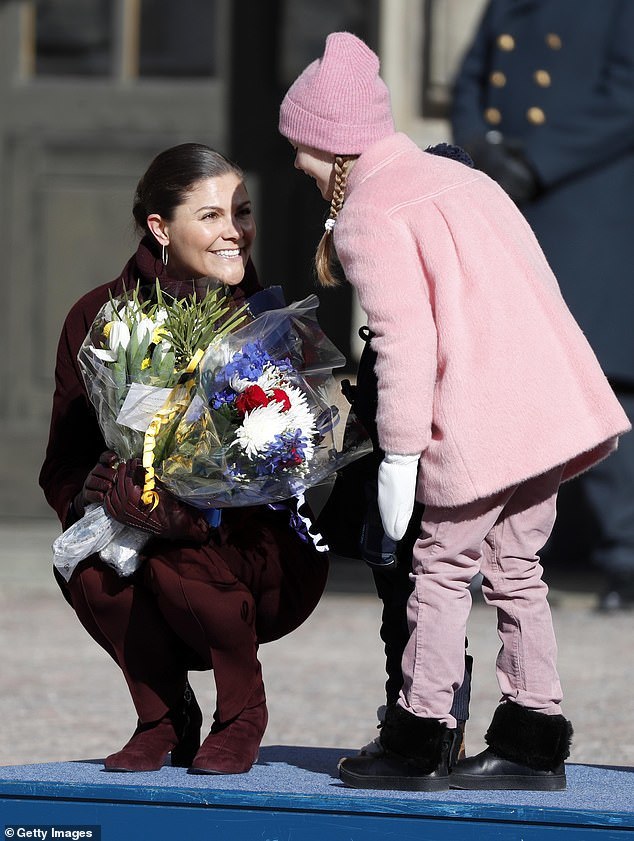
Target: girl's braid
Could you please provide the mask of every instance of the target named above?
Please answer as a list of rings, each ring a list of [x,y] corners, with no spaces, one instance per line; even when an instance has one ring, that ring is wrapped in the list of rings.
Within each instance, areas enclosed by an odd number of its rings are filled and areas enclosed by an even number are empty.
[[[317,278],[321,285],[325,287],[330,287],[338,285],[338,281],[334,276],[331,269],[332,255],[332,231],[339,212],[344,204],[348,173],[352,157],[335,156],[334,169],[335,176],[333,192],[328,219],[325,224],[326,229],[319,243],[315,258]]]

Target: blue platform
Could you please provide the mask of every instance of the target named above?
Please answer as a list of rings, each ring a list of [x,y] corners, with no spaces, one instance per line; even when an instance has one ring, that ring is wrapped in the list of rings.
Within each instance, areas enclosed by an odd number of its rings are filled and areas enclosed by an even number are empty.
[[[353,750],[272,746],[261,749],[258,763],[248,774],[232,776],[198,776],[167,766],[155,773],[115,774],[103,772],[101,760],[0,767],[0,833],[7,827],[100,827],[91,837],[111,841],[173,841],[183,839],[226,839],[234,841],[377,841],[382,838],[397,841],[453,841],[477,838],[487,841],[548,841],[565,837],[575,841],[627,841],[634,838],[634,769],[568,764],[568,790],[554,793],[453,791],[437,793],[373,792],[348,789],[336,777],[337,759]]]

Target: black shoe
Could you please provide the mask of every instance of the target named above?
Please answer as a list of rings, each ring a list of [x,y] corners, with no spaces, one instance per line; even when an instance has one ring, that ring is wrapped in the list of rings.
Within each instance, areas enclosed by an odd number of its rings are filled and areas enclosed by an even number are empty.
[[[380,744],[385,753],[379,755],[344,758],[339,762],[339,776],[344,783],[354,788],[415,791],[432,791],[449,790],[449,759],[455,752],[455,745],[462,737],[457,729],[448,730],[445,724],[433,719],[418,717],[396,705],[387,707],[384,723],[381,728]]]
[[[444,791],[449,789],[449,776],[446,759],[440,766],[430,773],[425,773],[409,760],[385,753],[379,757],[363,756],[347,757],[340,760],[338,768],[340,778],[347,786],[359,789],[418,791]]]
[[[465,742],[466,720],[458,720],[454,737],[451,744],[448,761],[448,765],[449,769],[453,768],[460,759],[464,759],[466,755],[465,750]],[[380,734],[364,745],[358,752],[358,756],[371,756],[376,758],[385,754],[385,750],[381,742]],[[385,721],[387,706],[383,705],[377,709],[377,716],[379,720],[378,729],[382,728]]]
[[[489,748],[476,756],[459,761],[450,774],[450,787],[459,789],[526,790],[547,791],[566,789],[564,761],[569,755],[573,732],[571,724],[562,714],[549,715],[523,707],[509,700],[497,707],[485,738]]]
[[[449,781],[451,789],[482,790],[511,790],[556,791],[566,789],[566,774],[563,762],[552,770],[538,770],[497,756],[488,748],[479,754],[460,761],[450,774]]]

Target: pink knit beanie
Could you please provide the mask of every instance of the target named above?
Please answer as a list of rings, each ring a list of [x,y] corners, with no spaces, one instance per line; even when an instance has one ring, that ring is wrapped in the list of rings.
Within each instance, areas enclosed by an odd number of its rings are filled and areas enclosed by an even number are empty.
[[[311,63],[295,81],[288,91],[281,105],[279,131],[295,145],[303,145],[334,154],[349,155],[361,154],[369,145],[395,132],[388,89],[379,76],[379,58],[365,43],[349,32],[335,32],[327,37],[323,57]]]

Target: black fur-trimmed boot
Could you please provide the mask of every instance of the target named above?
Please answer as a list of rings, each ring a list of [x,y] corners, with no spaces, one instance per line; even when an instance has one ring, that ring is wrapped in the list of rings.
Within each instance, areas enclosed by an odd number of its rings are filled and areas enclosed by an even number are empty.
[[[449,769],[453,768],[459,760],[465,758],[466,754],[465,749],[466,720],[457,720],[457,735],[453,742],[449,758]],[[380,734],[360,748],[358,754],[360,756],[378,756],[384,754],[385,751],[381,743],[381,739]],[[383,726],[385,721],[387,706],[382,704],[377,710],[377,717],[379,721],[377,728],[379,731]]]
[[[450,786],[457,789],[554,791],[566,789],[566,777],[564,761],[569,755],[573,730],[570,722],[561,715],[548,715],[522,707],[512,702],[505,702],[497,708],[485,737],[489,747],[481,753],[458,762],[450,776]]]
[[[445,724],[433,719],[417,717],[395,704],[387,708],[385,721],[380,731],[380,742],[384,750],[383,754],[348,757],[342,759],[339,764],[339,778],[347,785],[354,788],[368,789],[419,791],[440,791],[449,789],[449,760],[455,740],[460,738],[457,730],[449,730]]]

